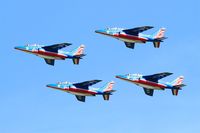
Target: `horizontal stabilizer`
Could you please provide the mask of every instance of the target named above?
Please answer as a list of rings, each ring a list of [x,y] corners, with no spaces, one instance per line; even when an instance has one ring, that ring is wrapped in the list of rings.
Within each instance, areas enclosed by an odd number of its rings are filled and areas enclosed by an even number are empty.
[[[162,41],[168,38],[169,37],[163,37],[161,38],[154,39],[154,41],[164,42]]]
[[[86,56],[86,54],[79,54],[81,55],[76,55],[72,57],[74,58],[78,58],[82,59],[83,56]]]
[[[173,86],[175,88],[181,88],[187,85],[184,84],[182,84]]]

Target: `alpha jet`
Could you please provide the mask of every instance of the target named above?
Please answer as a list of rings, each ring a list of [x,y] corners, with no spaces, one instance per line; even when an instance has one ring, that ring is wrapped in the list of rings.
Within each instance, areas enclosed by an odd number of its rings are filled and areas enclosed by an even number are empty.
[[[127,47],[133,49],[134,49],[135,43],[140,43],[153,42],[155,48],[159,48],[160,47],[160,43],[163,42],[164,39],[166,39],[166,37],[164,37],[165,29],[166,28],[161,28],[159,31],[154,34],[150,35],[142,34],[141,32],[154,28],[151,26],[144,26],[142,27],[138,27],[130,29],[118,28],[109,28],[101,30],[97,30],[94,32],[101,34],[115,38],[120,40],[124,42],[126,46]]]
[[[87,96],[91,96],[102,95],[104,99],[105,100],[109,100],[109,96],[113,94],[111,93],[115,91],[116,90],[112,90],[114,83],[113,81],[108,83],[102,87],[100,88],[93,88],[89,87],[91,86],[101,81],[102,80],[89,80],[91,81],[87,81],[79,83],[62,82],[59,82],[55,84],[48,84],[47,87],[59,90],[70,93],[76,96],[77,100],[82,101],[80,102],[85,102],[85,97]]]
[[[15,49],[23,51],[29,53],[33,54],[42,58],[44,58],[44,59],[46,63],[53,66],[55,61],[55,60],[59,60],[72,59],[74,64],[79,64],[79,60],[82,59],[83,56],[86,56],[83,54],[84,50],[84,45],[80,45],[79,47],[74,50],[70,52],[61,51],[60,49],[61,49],[70,45],[72,44],[70,43],[59,43],[61,44],[56,44],[48,46],[41,45],[37,44],[29,45],[30,44],[23,46],[19,46],[15,47]]]
[[[151,75],[144,76],[140,74],[134,74],[118,75],[115,77],[132,83],[133,83],[141,87],[143,87],[145,94],[150,95],[148,96],[153,96],[154,90],[160,90],[171,89],[173,95],[178,95],[178,91],[182,89],[181,88],[185,86],[186,85],[182,84],[184,77],[182,76],[178,77],[178,78],[171,82],[163,82],[159,80],[161,79],[168,76],[172,74],[173,73],[166,72],[162,72],[164,73],[160,73]]]

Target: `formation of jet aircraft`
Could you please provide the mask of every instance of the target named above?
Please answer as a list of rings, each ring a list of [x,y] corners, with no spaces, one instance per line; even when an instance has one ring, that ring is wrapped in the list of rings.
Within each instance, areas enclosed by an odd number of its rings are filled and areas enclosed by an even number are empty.
[[[161,43],[166,37],[164,36],[165,28],[162,28],[157,32],[151,35],[141,34],[145,31],[154,28],[151,26],[141,26],[143,27],[138,27],[130,29],[116,28],[109,28],[102,30],[97,30],[94,32],[115,38],[123,41],[128,48],[134,49],[136,43],[141,43],[152,42],[155,48],[159,48]],[[40,57],[44,59],[47,64],[52,66],[55,64],[55,60],[59,60],[72,59],[74,64],[79,64],[79,60],[84,56],[85,56],[84,51],[84,45],[81,45],[77,48],[70,52],[66,52],[60,49],[67,47],[71,45],[71,43],[61,43],[57,44],[49,45],[48,46],[36,44],[21,46],[16,46],[15,49],[25,52],[33,54]],[[164,73],[159,73],[151,75],[131,74],[121,75],[117,75],[116,78],[130,82],[135,84],[143,88],[146,95],[153,96],[155,90],[161,90],[170,89],[173,95],[177,96],[179,91],[186,85],[182,83],[184,78],[183,76],[178,77],[178,78],[171,82],[163,82],[159,80],[172,74],[173,73],[167,72],[162,72]],[[110,95],[112,95],[115,90],[113,90],[114,80],[108,83],[102,87],[96,89],[90,86],[102,81],[100,80],[90,80],[84,82],[76,83],[64,82],[60,82],[46,85],[47,87],[63,91],[75,95],[78,101],[85,102],[86,96],[91,96],[102,95],[104,100],[109,100]]]
[[[148,96],[153,96],[154,90],[160,90],[171,89],[173,95],[178,95],[178,91],[182,89],[181,88],[185,86],[182,82],[183,82],[184,77],[182,76],[178,77],[178,78],[171,82],[163,82],[159,80],[161,79],[168,76],[172,74],[173,73],[166,72],[162,72],[164,73],[159,73],[151,75],[148,75],[144,76],[140,74],[134,74],[118,75],[115,77],[132,83],[133,83],[141,87],[143,87],[145,94],[150,95]]]
[[[151,26],[141,26],[143,27],[138,27],[130,29],[118,28],[108,28],[94,31],[97,33],[112,37],[120,40],[124,42],[126,46],[127,47],[133,49],[134,49],[135,45],[135,43],[140,43],[153,42],[155,48],[159,48],[160,47],[160,43],[163,42],[164,39],[166,39],[165,35],[164,37],[165,29],[166,28],[161,28],[159,31],[154,34],[150,35],[142,34],[141,32],[154,28]]]
[[[104,86],[100,88],[93,88],[89,87],[91,86],[101,81],[102,80],[89,80],[91,81],[87,81],[79,83],[62,82],[60,82],[53,84],[48,84],[47,87],[59,90],[70,93],[76,96],[77,100],[82,101],[80,102],[85,102],[85,97],[87,96],[91,96],[102,95],[104,99],[105,100],[109,100],[110,95],[112,95],[112,91],[113,92],[116,90],[112,90],[114,83],[113,81],[112,81],[108,83]]]
[[[56,44],[48,46],[47,46],[36,44],[28,45],[30,44],[23,46],[16,46],[15,49],[20,50],[24,52],[30,53],[40,57],[43,58],[44,58],[45,62],[49,65],[54,65],[55,60],[59,60],[72,59],[74,64],[79,64],[79,60],[82,59],[83,56],[85,56],[84,51],[84,45],[80,45],[79,47],[74,50],[70,52],[61,51],[60,49],[71,45],[71,43],[59,43],[61,44]]]

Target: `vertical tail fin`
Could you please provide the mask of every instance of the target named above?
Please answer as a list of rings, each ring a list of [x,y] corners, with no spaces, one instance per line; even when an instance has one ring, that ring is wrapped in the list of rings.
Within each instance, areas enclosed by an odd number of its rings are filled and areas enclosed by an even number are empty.
[[[108,83],[101,88],[99,89],[103,92],[108,92],[112,91],[113,85],[114,85],[114,81],[112,81]]]
[[[84,45],[80,45],[80,46],[71,52],[72,59],[74,64],[77,64],[75,65],[79,64],[79,60],[80,60],[82,56],[86,56],[84,54],[84,50],[85,46]]]
[[[184,79],[184,77],[182,76],[180,76],[173,81],[171,83],[173,86],[172,90],[172,94],[176,96],[178,95],[178,91],[183,87],[186,85],[182,84],[182,83]]]
[[[179,77],[175,79],[175,80],[170,83],[174,86],[176,86],[181,85],[184,79],[184,77],[183,76],[179,76]]]
[[[160,39],[164,38],[164,34],[166,30],[165,28],[160,28],[158,32],[156,34],[155,32],[154,39]]]
[[[77,56],[83,55],[85,46],[83,44],[81,45],[70,53],[72,54],[70,55]]]
[[[160,47],[160,43],[163,42],[161,41],[167,38],[165,36],[164,38],[165,28],[160,28],[158,32],[153,35],[153,39],[154,39],[153,43],[155,48],[159,48]]]
[[[112,95],[111,93],[115,91],[116,90],[112,90],[114,83],[114,81],[112,81],[106,84],[106,85],[101,88],[100,89],[100,90],[103,94],[103,99],[108,101],[111,94]]]

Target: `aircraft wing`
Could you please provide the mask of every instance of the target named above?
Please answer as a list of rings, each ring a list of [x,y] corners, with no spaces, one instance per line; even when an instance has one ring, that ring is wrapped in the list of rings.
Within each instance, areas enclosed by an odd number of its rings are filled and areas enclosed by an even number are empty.
[[[47,64],[54,66],[55,60],[53,59],[44,59]]]
[[[102,81],[103,80],[89,80],[91,81],[87,81],[79,83],[74,83],[73,85],[78,88],[88,89],[88,87]]]
[[[152,89],[143,88],[146,95],[153,96],[154,90]]]
[[[144,79],[154,82],[159,82],[157,81],[172,74],[174,73],[164,72],[163,73],[159,73],[151,75],[143,76]]]
[[[85,96],[75,95],[78,101],[85,102]]]
[[[48,46],[41,47],[43,48],[47,51],[54,52],[58,52],[58,50],[70,45],[72,44],[70,43],[59,43],[61,44],[56,44]]]
[[[141,26],[143,27],[138,27],[130,29],[126,29],[122,31],[125,32],[127,34],[138,36],[138,34],[142,32],[150,29],[154,27],[151,26]]]

